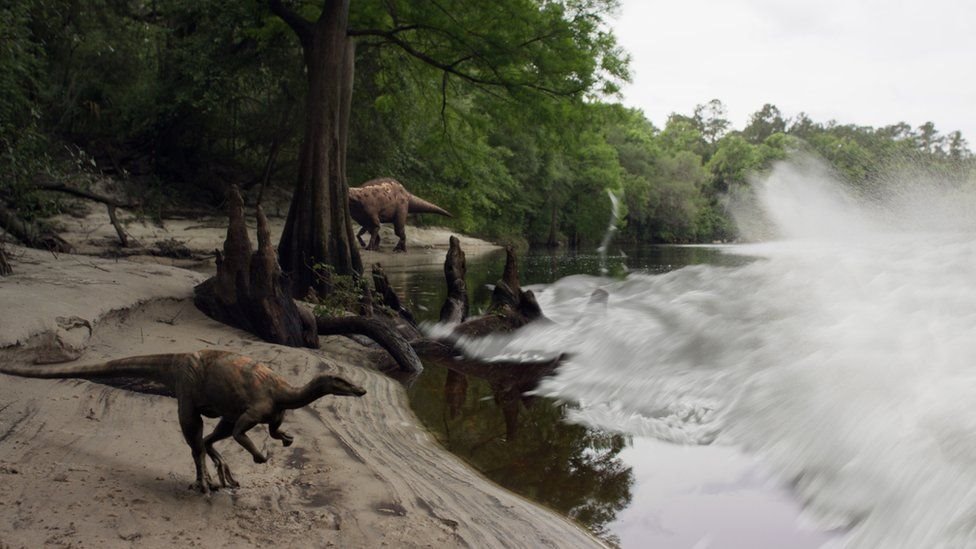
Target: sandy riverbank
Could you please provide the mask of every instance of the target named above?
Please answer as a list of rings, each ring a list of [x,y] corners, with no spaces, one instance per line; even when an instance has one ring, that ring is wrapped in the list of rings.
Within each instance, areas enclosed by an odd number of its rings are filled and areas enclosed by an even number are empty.
[[[255,465],[245,451],[230,441],[219,445],[241,483],[240,489],[220,491],[208,499],[188,489],[193,477],[192,461],[177,424],[175,400],[135,393],[82,381],[31,380],[5,376],[0,379],[0,546],[147,547],[173,546],[246,547],[250,546],[349,547],[575,547],[599,545],[593,537],[561,517],[491,484],[436,444],[412,415],[402,386],[369,368],[374,352],[344,338],[323,338],[321,350],[292,349],[268,344],[206,318],[191,305],[192,287],[206,275],[169,265],[169,260],[147,256],[134,261],[48,253],[9,247],[15,275],[0,280],[0,361],[26,364],[54,350],[84,363],[148,353],[192,351],[205,348],[229,349],[261,359],[296,384],[321,371],[336,372],[369,390],[362,399],[328,397],[287,417],[286,424],[296,443],[285,449],[259,431],[252,436],[271,457],[267,464]],[[159,227],[134,222],[129,231],[144,244],[173,237],[195,250],[213,250],[223,238],[220,222],[174,221]],[[64,220],[69,240],[85,252],[103,249],[114,232],[95,215]],[[449,232],[408,227],[409,256],[426,262],[444,253]],[[368,264],[393,255],[383,252],[363,257]],[[464,250],[496,249],[467,240]]]

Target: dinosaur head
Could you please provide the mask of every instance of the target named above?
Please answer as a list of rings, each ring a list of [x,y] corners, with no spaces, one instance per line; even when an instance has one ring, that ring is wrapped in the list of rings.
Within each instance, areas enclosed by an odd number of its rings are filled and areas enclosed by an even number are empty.
[[[319,377],[315,381],[317,387],[323,395],[330,394],[340,396],[362,396],[367,392],[360,387],[338,376],[324,375]]]

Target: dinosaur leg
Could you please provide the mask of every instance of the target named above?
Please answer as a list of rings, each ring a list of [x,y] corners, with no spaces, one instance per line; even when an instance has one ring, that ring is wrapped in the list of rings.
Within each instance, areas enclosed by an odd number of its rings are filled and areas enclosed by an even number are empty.
[[[370,240],[369,244],[366,249],[368,250],[377,251],[379,250],[380,237],[379,234],[379,227],[375,227],[370,230]]]
[[[221,486],[226,487],[239,487],[239,483],[234,478],[228,466],[220,454],[214,447],[214,443],[227,438],[233,435],[234,422],[222,418],[212,433],[203,439],[204,448],[213,462],[216,469]]]
[[[269,424],[269,435],[274,439],[281,440],[284,447],[288,447],[292,444],[293,440],[292,436],[280,430],[283,419],[283,414],[273,419]]]
[[[234,426],[233,433],[233,438],[243,447],[252,454],[253,459],[255,463],[265,463],[267,459],[256,447],[251,439],[247,436],[246,432],[257,424],[258,422],[252,419],[245,413],[237,421]]]
[[[366,249],[375,251],[379,251],[380,238],[379,231],[381,222],[377,214],[370,217],[369,227],[370,237],[370,242]]]
[[[398,212],[394,220],[394,229],[396,236],[398,236],[399,240],[393,251],[396,252],[406,252],[406,237],[405,233],[406,213],[405,208],[402,213]]]
[[[211,481],[204,457],[206,452],[204,446],[202,437],[203,429],[203,422],[201,416],[188,405],[180,403],[178,412],[180,425],[185,439],[191,450],[196,470],[196,482],[195,487],[205,494],[209,494],[211,490],[218,488]]]
[[[361,226],[361,227],[356,236],[356,237],[359,242],[361,246],[361,247],[366,248],[367,246],[366,242],[363,240],[362,235],[366,233],[367,232],[367,228],[365,226]]]

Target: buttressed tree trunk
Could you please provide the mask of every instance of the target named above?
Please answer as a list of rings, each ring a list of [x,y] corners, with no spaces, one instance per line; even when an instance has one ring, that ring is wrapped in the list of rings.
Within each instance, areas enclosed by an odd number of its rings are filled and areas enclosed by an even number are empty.
[[[312,268],[319,263],[330,264],[339,275],[361,274],[363,270],[358,248],[354,244],[352,222],[348,209],[348,190],[345,161],[354,68],[354,42],[347,34],[349,0],[325,0],[322,13],[316,21],[309,21],[283,5],[280,0],[269,0],[272,11],[286,22],[298,35],[303,49],[308,85],[306,104],[306,126],[299,158],[299,174],[288,215],[278,248],[280,266],[290,279],[294,297],[304,297],[317,283]]]

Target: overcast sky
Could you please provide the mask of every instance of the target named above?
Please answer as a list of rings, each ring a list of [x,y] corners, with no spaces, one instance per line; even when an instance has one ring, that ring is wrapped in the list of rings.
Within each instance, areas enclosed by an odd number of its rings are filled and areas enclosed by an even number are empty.
[[[735,129],[742,129],[750,115],[767,103],[775,104],[786,117],[806,111],[815,122],[837,121],[878,127],[904,121],[915,127],[932,120],[942,135],[961,129],[972,151],[976,145],[976,0],[624,0],[613,27],[620,43],[632,56],[633,81],[623,89],[625,105],[639,108],[660,128],[672,112],[691,114],[695,106],[717,97],[724,103]]]

